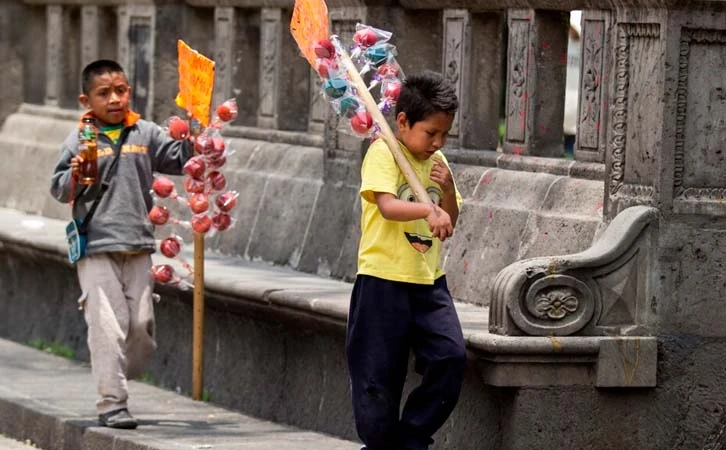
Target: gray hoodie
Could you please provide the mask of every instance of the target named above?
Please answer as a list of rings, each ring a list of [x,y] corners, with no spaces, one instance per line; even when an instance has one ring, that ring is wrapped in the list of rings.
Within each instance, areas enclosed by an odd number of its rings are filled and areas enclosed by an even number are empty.
[[[78,154],[78,130],[71,132],[62,145],[59,161],[51,181],[51,193],[58,201],[67,203],[74,199],[72,214],[75,219],[83,219],[100,190],[101,181],[105,179],[116,154],[121,149],[121,154],[111,175],[109,187],[103,196],[88,226],[87,254],[106,252],[151,252],[155,251],[154,227],[148,219],[148,213],[154,204],[151,193],[154,172],[169,174],[181,174],[184,165],[194,150],[188,141],[176,141],[166,136],[157,124],[129,116],[118,142],[114,145],[106,135],[98,133],[98,177],[95,185],[87,186],[71,182],[71,158]]]

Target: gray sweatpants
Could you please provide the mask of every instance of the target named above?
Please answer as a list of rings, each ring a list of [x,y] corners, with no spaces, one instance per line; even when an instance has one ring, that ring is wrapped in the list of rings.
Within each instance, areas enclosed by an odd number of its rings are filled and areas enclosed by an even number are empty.
[[[127,407],[128,392],[127,379],[138,378],[156,347],[154,338],[153,279],[150,270],[152,264],[150,254],[101,253],[86,256],[77,263],[79,281],[83,293],[80,301],[88,328],[88,344],[90,352],[92,370],[100,397],[96,405],[99,414]]]

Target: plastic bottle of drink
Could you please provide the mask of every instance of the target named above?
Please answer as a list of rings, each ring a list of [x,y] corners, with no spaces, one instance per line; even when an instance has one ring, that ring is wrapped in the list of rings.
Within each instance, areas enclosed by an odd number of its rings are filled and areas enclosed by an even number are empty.
[[[82,127],[79,132],[79,154],[83,159],[80,169],[80,183],[87,185],[94,184],[98,175],[97,156],[97,131],[92,118],[84,118]]]

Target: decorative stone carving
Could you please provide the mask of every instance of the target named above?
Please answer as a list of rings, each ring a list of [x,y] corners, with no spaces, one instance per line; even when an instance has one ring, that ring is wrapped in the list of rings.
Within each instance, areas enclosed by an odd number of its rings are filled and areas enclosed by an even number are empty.
[[[259,126],[277,128],[277,118],[278,114],[276,96],[279,89],[279,68],[281,63],[279,56],[281,52],[280,31],[282,26],[281,19],[281,10],[264,8],[261,14],[261,34],[260,91],[260,98],[258,122]]]
[[[660,36],[660,24],[642,23],[620,23],[617,28],[617,35],[615,57],[615,83],[614,96],[611,108],[611,133],[609,145],[609,169],[610,173],[608,185],[608,191],[610,196],[628,197],[625,192],[620,192],[625,180],[626,170],[626,155],[628,124],[628,117],[630,94],[629,89],[631,73],[631,42],[635,39],[654,39]],[[645,95],[641,92],[637,92],[632,95]],[[641,48],[638,54],[646,53]],[[638,192],[643,193],[642,189],[638,188]]]
[[[508,60],[508,70],[506,113],[506,129],[507,141],[524,144],[526,137],[527,101],[527,87],[529,56],[528,50],[529,44],[529,19],[513,19],[510,23]]]
[[[59,5],[46,5],[47,34],[46,73],[46,87],[45,104],[51,106],[59,106],[59,101],[61,94],[62,81],[60,78],[62,75],[62,70],[64,57],[63,36],[63,6]]]
[[[151,5],[128,5],[118,7],[118,56],[119,61],[126,71],[130,83],[134,88],[132,93],[133,97],[132,101],[135,109],[145,117],[153,117],[154,79],[154,38],[156,34],[155,25],[155,7]]]
[[[677,102],[676,118],[673,185],[674,207],[676,211],[685,212],[689,210],[688,204],[714,202],[723,216],[726,212],[720,203],[726,198],[726,189],[720,186],[726,177],[723,166],[715,156],[723,151],[723,140],[726,136],[726,124],[712,119],[726,116],[726,82],[723,77],[714,77],[709,75],[707,80],[703,80],[696,71],[703,70],[703,64],[717,64],[709,72],[723,73],[726,68],[726,61],[722,58],[726,53],[726,30],[717,30],[682,28],[681,33],[678,67],[678,81],[676,95]],[[702,175],[698,178],[685,174],[689,161],[692,166],[690,173],[697,172]],[[702,186],[693,186],[698,183]]]
[[[215,70],[215,81],[213,105],[216,105],[233,96],[234,60],[234,45],[236,34],[236,20],[235,9],[231,7],[217,7],[214,14],[215,32],[215,48],[214,52]]]
[[[534,156],[559,157],[564,155],[563,135],[564,105],[566,74],[566,66],[563,62],[563,57],[567,51],[569,20],[569,14],[559,11],[532,9],[523,10],[513,9],[508,11],[509,33],[506,102],[506,131],[503,146],[504,153],[523,154]]]
[[[580,68],[581,73],[579,91],[578,123],[576,134],[575,154],[577,160],[603,162],[605,153],[605,136],[607,120],[604,97],[606,89],[603,89],[603,81],[606,70],[608,52],[607,48],[610,17],[610,13],[605,11],[583,11],[581,49],[582,56]]]
[[[81,66],[86,67],[84,66],[99,58],[99,7],[96,5],[83,5],[81,8],[81,37]]]
[[[561,336],[581,334],[598,336],[639,332],[647,327],[645,277],[650,265],[650,245],[648,229],[658,217],[658,209],[646,206],[635,206],[625,210],[616,217],[593,246],[582,252],[570,255],[533,258],[516,262],[501,270],[493,283],[489,327],[491,333],[507,335]]]
[[[466,10],[445,10],[443,19],[444,23],[444,38],[443,69],[445,78],[454,88],[460,103],[460,109],[454,120],[449,134],[453,137],[458,137],[460,133],[460,124],[462,115],[466,115],[468,110],[467,104],[471,96],[461,94],[468,92],[468,88],[465,84],[468,76],[468,59],[470,55],[470,13]]]
[[[309,119],[309,123],[308,127],[309,131],[321,133],[324,132],[326,118],[330,107],[322,94],[322,81],[317,73],[311,69],[310,80],[310,89],[311,93],[310,98]]]
[[[540,276],[547,269],[543,272],[532,271],[528,274],[535,280],[528,286],[526,294],[516,299],[512,298],[507,307],[511,318],[527,335],[567,335],[572,334],[580,330],[589,323],[596,308],[595,297],[588,285],[574,277],[567,275],[557,274]]]

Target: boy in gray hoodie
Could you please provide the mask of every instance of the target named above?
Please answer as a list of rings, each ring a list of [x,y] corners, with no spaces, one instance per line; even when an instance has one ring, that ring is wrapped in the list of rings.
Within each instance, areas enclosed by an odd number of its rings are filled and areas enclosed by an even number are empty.
[[[72,131],[63,143],[51,183],[51,193],[58,201],[72,204],[73,219],[83,220],[100,192],[102,181],[108,178],[109,182],[87,227],[86,256],[76,263],[82,295],[80,301],[88,328],[88,340],[92,369],[100,398],[96,403],[100,425],[116,428],[136,429],[137,422],[127,410],[127,380],[138,377],[156,346],[154,338],[153,286],[151,254],[155,249],[154,229],[148,218],[153,201],[150,193],[153,181],[153,172],[181,174],[184,165],[193,152],[191,142],[184,140],[175,141],[165,135],[158,125],[141,119],[129,106],[131,88],[122,67],[113,60],[98,60],[86,66],[82,73],[82,92],[78,100],[88,111],[82,118],[92,118],[98,130],[98,175],[94,184],[85,186],[78,183],[80,167],[83,160],[79,153],[78,130]]]

